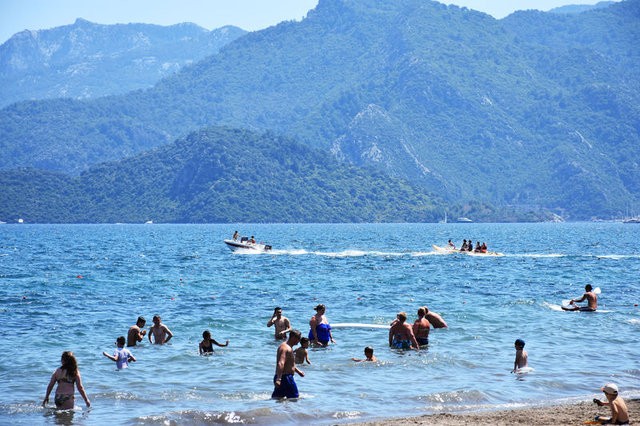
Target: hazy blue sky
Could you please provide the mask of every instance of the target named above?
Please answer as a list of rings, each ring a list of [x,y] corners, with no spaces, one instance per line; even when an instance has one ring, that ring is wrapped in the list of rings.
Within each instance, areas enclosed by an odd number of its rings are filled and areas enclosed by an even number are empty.
[[[26,29],[33,30],[44,29],[71,24],[79,17],[101,24],[128,23],[133,22],[167,25],[184,22],[193,22],[207,29],[212,29],[227,25],[233,25],[252,31],[268,27],[284,20],[300,20],[308,11],[317,5],[318,0],[0,0],[0,43],[3,43],[14,34]],[[502,18],[515,10],[530,9],[548,10],[555,7],[567,4],[595,4],[599,0],[451,0],[442,3],[455,4],[488,13],[497,18]]]

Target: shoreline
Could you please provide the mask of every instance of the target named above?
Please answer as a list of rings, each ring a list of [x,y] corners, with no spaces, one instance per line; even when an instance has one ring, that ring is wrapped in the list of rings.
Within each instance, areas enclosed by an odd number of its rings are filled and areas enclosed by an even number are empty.
[[[501,425],[528,424],[554,425],[583,424],[588,421],[593,421],[596,415],[610,417],[610,409],[606,407],[598,407],[591,400],[572,404],[562,404],[539,407],[525,408],[503,409],[495,411],[460,413],[443,413],[401,418],[394,417],[362,422],[352,422],[346,423],[352,426],[394,426],[413,425],[422,426],[433,425],[456,426],[479,424]],[[624,399],[629,412],[630,424],[638,424],[640,417],[640,398]]]

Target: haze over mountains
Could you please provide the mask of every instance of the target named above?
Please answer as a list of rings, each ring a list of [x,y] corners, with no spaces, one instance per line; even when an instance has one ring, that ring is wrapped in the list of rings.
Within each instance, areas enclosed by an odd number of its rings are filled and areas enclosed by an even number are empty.
[[[146,24],[106,25],[95,24],[79,18],[73,25],[38,31],[21,31],[0,46],[0,107],[19,101],[66,97],[78,99],[125,93],[136,89],[149,88],[162,78],[177,71],[184,66],[198,61],[216,52],[223,46],[247,32],[239,28],[230,26],[210,31],[192,24],[183,24],[166,27]]]
[[[288,22],[238,38],[216,53],[166,78],[148,90],[90,100],[53,100],[14,103],[0,111],[0,168],[7,170],[27,167],[76,175],[103,161],[117,161],[169,143],[205,126],[225,126],[287,136],[342,162],[359,167],[370,177],[382,172],[392,181],[412,189],[401,201],[409,211],[414,196],[434,211],[476,206],[494,205],[494,212],[511,210],[536,213],[554,212],[571,220],[615,217],[640,206],[640,56],[640,0],[629,0],[580,13],[518,12],[500,21],[478,12],[425,0],[322,0],[303,22]],[[211,172],[209,185],[214,187],[218,179],[248,179],[227,170],[223,178]],[[277,138],[266,137],[277,156],[287,155]],[[206,220],[192,211],[191,215],[172,215],[170,221]],[[41,177],[41,172],[23,172],[14,185]],[[388,214],[379,220],[417,220]],[[366,190],[362,195],[371,201],[382,194]],[[0,209],[0,219],[21,214]],[[289,211],[282,214],[289,221],[302,220]],[[242,212],[223,220],[243,221]],[[278,206],[295,206],[296,196]],[[16,206],[21,203],[12,198],[2,204]],[[229,202],[222,188],[218,197]],[[228,157],[229,161],[243,162],[243,158]],[[436,215],[424,215],[424,220],[433,220]]]

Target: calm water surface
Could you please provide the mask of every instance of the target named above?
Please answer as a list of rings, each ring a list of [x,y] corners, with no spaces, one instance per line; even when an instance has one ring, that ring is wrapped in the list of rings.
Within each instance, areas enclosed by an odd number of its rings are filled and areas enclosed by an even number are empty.
[[[0,225],[0,331],[4,340],[5,362],[0,364],[0,424],[210,424],[243,422],[257,424],[334,423],[383,417],[581,401],[599,395],[598,388],[608,381],[617,382],[626,397],[640,397],[640,226],[611,223],[577,224],[420,224],[308,225]],[[335,346],[310,351],[311,365],[301,366],[307,376],[296,379],[302,396],[298,401],[276,402],[270,399],[277,346],[266,324],[275,306],[281,306],[293,325],[306,333],[315,304],[326,303],[328,320],[334,323],[388,324],[399,311],[407,311],[412,322],[418,307],[425,304],[445,318],[450,329],[432,331],[429,350],[402,352],[387,349],[387,330],[362,328],[334,329]],[[40,407],[50,376],[65,349],[74,351],[93,407],[87,410],[78,394],[76,411],[62,414]],[[146,342],[132,351],[139,361],[120,373],[101,351],[113,352],[115,337],[125,334],[139,314],[150,320],[157,313],[175,335],[169,346],[155,347]],[[506,253],[502,258],[434,254],[431,244],[443,245],[451,237],[458,245],[464,237],[487,242],[491,249]],[[233,254],[221,243],[236,229],[273,245],[272,254]],[[580,296],[586,283],[601,288],[600,310],[594,314],[561,312],[560,301]],[[510,374],[514,357],[513,341],[524,338],[534,372],[522,377]],[[197,347],[203,330],[211,329],[214,339],[231,343],[210,357],[199,357]],[[353,364],[366,345],[374,346],[379,363]]]

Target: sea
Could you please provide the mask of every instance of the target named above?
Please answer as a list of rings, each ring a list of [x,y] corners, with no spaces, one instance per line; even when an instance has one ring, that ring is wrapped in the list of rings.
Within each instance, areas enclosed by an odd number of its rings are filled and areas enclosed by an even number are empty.
[[[601,223],[482,224],[200,224],[0,225],[0,331],[5,359],[0,365],[0,425],[76,425],[338,424],[435,413],[479,411],[573,403],[603,396],[599,389],[607,382],[616,382],[625,398],[640,397],[640,225]],[[310,364],[300,365],[305,377],[296,376],[300,399],[279,401],[271,399],[278,343],[267,324],[275,307],[280,306],[293,325],[307,335],[314,306],[325,303],[328,322],[387,325],[403,310],[412,322],[423,305],[443,316],[449,328],[432,330],[428,348],[405,352],[388,348],[388,330],[369,326],[333,328],[334,345],[309,350]],[[65,350],[74,351],[92,407],[87,408],[77,392],[75,410],[59,412],[41,405],[49,379]],[[117,336],[125,335],[140,314],[147,319],[147,329],[156,313],[175,335],[167,345],[152,345],[146,340],[131,351],[138,360],[121,372],[101,352],[113,353]],[[431,245],[445,245],[450,238],[459,246],[463,239],[483,242],[504,256],[474,256],[438,253]],[[586,283],[600,289],[598,313],[561,311],[561,301],[582,296]],[[231,252],[222,241],[236,231],[273,246],[269,253]],[[526,374],[511,374],[515,357],[514,340],[525,339],[531,371]],[[197,348],[204,330],[210,330],[215,340],[230,343],[210,356],[200,356]],[[379,362],[354,362],[368,345],[373,347]]]

